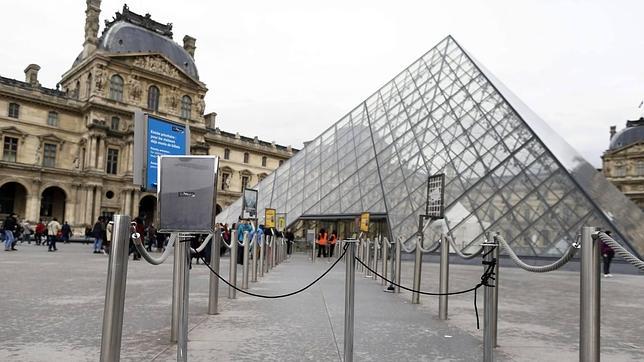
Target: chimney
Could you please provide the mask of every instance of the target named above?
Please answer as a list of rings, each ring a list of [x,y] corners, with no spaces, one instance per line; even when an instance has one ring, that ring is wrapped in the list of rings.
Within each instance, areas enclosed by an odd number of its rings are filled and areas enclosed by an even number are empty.
[[[612,139],[616,133],[616,126],[612,125],[614,126],[610,126],[610,139],[608,140],[612,140]]]
[[[87,57],[87,56],[95,51],[98,45],[99,16],[100,12],[100,8],[101,0],[86,0],[87,7],[85,12],[86,16],[85,29],[85,34],[83,46],[83,57]]]
[[[204,116],[206,123],[206,127],[211,129],[215,129],[216,127],[216,118],[217,114],[216,112],[212,112],[205,115]]]
[[[42,68],[38,65],[36,64],[29,64],[24,71],[25,73],[25,82],[29,83],[32,86],[40,86],[40,84],[38,80],[38,71]]]
[[[185,35],[183,39],[183,48],[189,53],[192,58],[194,58],[194,55],[196,47],[195,45],[196,43],[196,39],[188,35]]]

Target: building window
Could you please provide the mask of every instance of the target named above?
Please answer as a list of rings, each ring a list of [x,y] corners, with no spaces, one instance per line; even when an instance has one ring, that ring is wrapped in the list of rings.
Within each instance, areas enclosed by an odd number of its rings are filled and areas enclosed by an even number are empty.
[[[122,77],[118,75],[113,75],[111,78],[110,85],[109,98],[118,101],[122,101],[123,95],[123,86],[124,82]]]
[[[625,177],[626,175],[626,167],[622,164],[615,166],[614,175],[616,177]]]
[[[228,190],[230,186],[230,174],[226,173],[222,173],[222,180],[221,189],[224,190]]]
[[[279,166],[283,166],[282,165],[284,161],[283,160],[279,160]]]
[[[107,156],[106,173],[115,175],[117,174],[118,166],[118,155],[119,151],[116,149],[111,149],[111,147],[108,151]]]
[[[224,149],[224,158],[225,160],[229,160],[230,158],[230,149],[226,149],[228,148]]]
[[[48,167],[55,167],[57,145],[55,144],[45,143],[44,146],[43,162],[43,166]]]
[[[110,129],[115,130],[119,130],[120,118],[115,116],[114,115],[111,119]]]
[[[189,119],[191,115],[191,111],[192,103],[190,96],[184,95],[181,100],[181,112],[180,117],[185,119]]]
[[[242,179],[242,185],[241,189],[242,191],[248,187],[250,177],[248,176],[242,176],[241,181]]]
[[[53,111],[50,111],[48,114],[47,123],[48,125],[53,126],[58,126],[58,113]]]
[[[262,158],[262,166],[265,167],[266,167],[267,163],[267,158],[268,157],[264,156]]]
[[[10,103],[9,106],[8,112],[8,116],[12,118],[19,118],[20,105],[16,103]]]
[[[16,138],[5,136],[3,144],[3,161],[16,162],[17,158],[18,139]]]
[[[155,85],[149,87],[148,94],[148,109],[150,109],[154,111],[158,111],[160,94],[159,87],[158,89]]]
[[[636,168],[637,172],[637,176],[644,176],[644,160],[639,160],[638,159]]]
[[[79,99],[80,97],[80,82],[78,79],[76,82],[76,85],[73,96],[75,99]]]
[[[249,153],[245,152],[243,158],[243,162],[245,163],[249,163]]]
[[[85,88],[86,88],[86,97],[89,97],[91,93],[92,75],[91,73],[88,73],[88,76],[87,76]]]

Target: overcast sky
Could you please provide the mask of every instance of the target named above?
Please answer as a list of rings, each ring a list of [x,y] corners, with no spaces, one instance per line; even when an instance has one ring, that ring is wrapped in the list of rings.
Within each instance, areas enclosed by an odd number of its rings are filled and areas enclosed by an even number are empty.
[[[134,0],[127,2],[132,11],[143,14],[149,12],[156,21],[174,23],[174,39],[181,44],[184,34],[197,38],[196,60],[201,80],[209,87],[206,112],[218,112],[218,126],[224,130],[300,148],[303,142],[315,137],[442,39],[450,34],[597,168],[601,165],[600,155],[608,147],[609,125],[623,129],[626,120],[638,118],[644,109],[637,108],[643,99],[644,1],[351,1],[345,0],[305,1],[179,1]],[[84,32],[85,0],[0,2],[0,75],[23,80],[25,67],[32,62],[42,66],[39,77],[42,84],[53,88],[81,50]],[[123,7],[123,1],[102,0],[101,33],[106,20]]]

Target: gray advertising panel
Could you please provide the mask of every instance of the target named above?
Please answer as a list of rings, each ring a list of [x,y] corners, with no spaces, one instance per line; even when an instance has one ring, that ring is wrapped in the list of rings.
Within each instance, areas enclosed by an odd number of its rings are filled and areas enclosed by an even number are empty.
[[[157,191],[158,205],[158,232],[180,232],[213,233],[215,223],[216,187],[218,164],[219,159],[215,156],[159,156],[158,161],[158,187]]]
[[[257,219],[257,207],[258,191],[255,189],[243,189],[243,197],[242,212],[241,219]]]

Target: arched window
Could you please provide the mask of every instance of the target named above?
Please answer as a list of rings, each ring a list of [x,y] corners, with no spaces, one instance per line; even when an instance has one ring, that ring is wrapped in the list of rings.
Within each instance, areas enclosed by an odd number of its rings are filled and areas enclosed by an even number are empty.
[[[181,100],[181,112],[180,117],[185,119],[189,119],[191,115],[192,101],[190,97],[186,95],[184,95]]]
[[[110,84],[109,98],[114,100],[121,101],[122,101],[123,95],[123,86],[124,82],[122,77],[116,74],[111,77]]]
[[[80,82],[78,79],[76,82],[76,88],[74,92],[74,98],[79,99],[80,97]]]
[[[245,163],[249,163],[249,153],[245,152],[243,158],[243,162]]]
[[[225,150],[224,148],[224,158],[225,160],[229,160],[230,158],[230,149],[226,148]]]
[[[148,92],[148,109],[150,109],[154,111],[158,111],[160,94],[159,88],[153,85],[149,87]]]
[[[265,167],[266,167],[267,163],[267,158],[268,157],[264,156],[262,158],[262,166]]]
[[[86,81],[86,97],[89,97],[91,93],[92,76],[91,72],[89,72]]]

